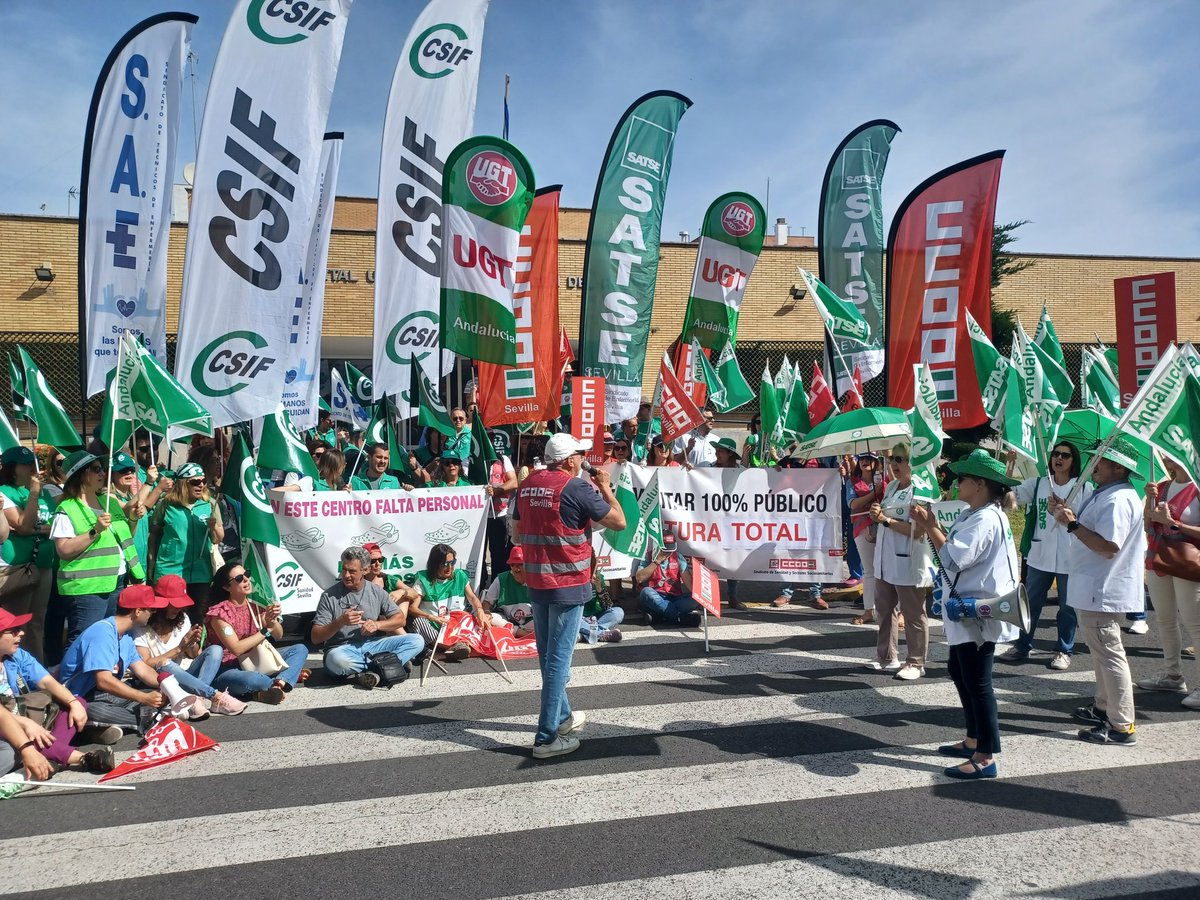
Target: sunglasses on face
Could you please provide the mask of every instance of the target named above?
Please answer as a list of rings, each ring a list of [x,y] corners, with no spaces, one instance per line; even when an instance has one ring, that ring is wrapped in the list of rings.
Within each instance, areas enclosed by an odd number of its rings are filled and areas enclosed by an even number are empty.
[[[448,559],[442,563],[441,568],[454,568],[456,564],[456,559]]]
[[[192,479],[188,479],[187,484],[191,487],[199,487],[205,485],[205,480],[202,478],[196,478]]]
[[[465,422],[466,418],[462,416],[453,416],[452,419],[453,422]]]
[[[372,565],[381,564],[385,561],[383,557],[371,557],[370,562]]]
[[[143,447],[138,447],[136,452],[140,455],[147,455],[151,452],[151,448],[148,446]]]
[[[906,464],[908,461],[908,457],[898,456],[891,456],[889,460],[891,464],[896,465]]]
[[[629,452],[629,446],[625,445],[619,444],[614,446],[614,452]]]
[[[1051,452],[1051,459],[1061,459],[1068,460],[1072,459],[1072,454],[1069,452],[1055,450]]]
[[[103,465],[97,462],[91,464],[87,467],[87,471],[93,473],[103,473],[104,469]]]
[[[237,575],[231,576],[228,584],[232,585],[234,583],[243,583],[249,581],[251,576],[244,572]]]

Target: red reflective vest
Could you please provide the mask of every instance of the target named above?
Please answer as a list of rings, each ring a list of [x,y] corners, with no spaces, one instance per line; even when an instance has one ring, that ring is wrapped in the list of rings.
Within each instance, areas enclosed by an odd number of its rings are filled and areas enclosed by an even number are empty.
[[[520,526],[520,542],[523,549],[527,586],[539,591],[588,585],[591,568],[591,547],[585,528],[568,528],[562,521],[560,513],[561,492],[572,476],[559,469],[548,469],[532,472],[516,491]]]

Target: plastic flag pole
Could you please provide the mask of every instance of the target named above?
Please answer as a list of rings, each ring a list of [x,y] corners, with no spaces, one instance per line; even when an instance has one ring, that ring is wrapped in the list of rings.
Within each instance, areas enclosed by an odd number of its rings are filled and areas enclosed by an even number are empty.
[[[708,611],[705,607],[702,611],[703,625],[705,650],[706,654],[710,651],[709,644],[709,620]]]

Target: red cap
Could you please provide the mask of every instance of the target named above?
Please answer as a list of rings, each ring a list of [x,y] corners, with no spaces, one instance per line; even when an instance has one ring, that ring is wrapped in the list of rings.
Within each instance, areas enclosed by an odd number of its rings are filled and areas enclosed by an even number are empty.
[[[192,598],[187,595],[187,582],[178,575],[163,575],[154,586],[154,593],[161,600],[167,600],[166,605],[175,607],[177,609],[182,609],[186,606],[195,606]]]
[[[363,543],[362,548],[369,553],[381,552],[381,548],[378,543],[373,542]]]
[[[514,545],[511,550],[507,561],[510,565],[514,563],[524,564],[524,557],[522,545]]]
[[[603,434],[603,443],[615,443],[615,441],[612,433],[606,430]]]
[[[5,631],[23,626],[30,622],[33,614],[15,615],[4,609],[0,609],[0,631]]]
[[[127,587],[121,591],[118,601],[118,607],[122,609],[159,609],[164,608],[168,605],[169,601],[156,595],[154,589],[144,584],[135,584]]]

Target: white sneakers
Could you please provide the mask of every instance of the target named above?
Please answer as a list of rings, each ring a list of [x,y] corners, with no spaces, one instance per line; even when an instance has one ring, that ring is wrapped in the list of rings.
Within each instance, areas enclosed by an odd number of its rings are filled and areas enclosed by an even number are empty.
[[[1144,619],[1130,622],[1125,630],[1131,634],[1140,635],[1147,634],[1149,630],[1148,622]]]
[[[1181,701],[1181,705],[1187,708],[1195,710],[1200,710],[1200,689],[1199,689],[1190,693]]]
[[[558,735],[565,736],[581,729],[586,723],[586,715],[582,712],[572,712],[571,717],[560,725],[557,730]]]
[[[568,735],[564,736],[560,734],[549,744],[534,745],[532,752],[533,757],[540,759],[571,753],[580,748],[580,741]]]
[[[894,672],[900,669],[902,665],[899,660],[894,659],[885,663],[877,659],[873,659],[865,664],[865,668],[875,671],[885,671]]]
[[[909,664],[904,664],[896,673],[894,678],[898,680],[915,680],[924,676],[925,672],[925,668]]]
[[[1154,678],[1143,679],[1136,682],[1136,686],[1140,689],[1150,691],[1164,691],[1188,694],[1188,687],[1182,676],[1172,676],[1165,673]]]
[[[1066,670],[1070,668],[1071,662],[1071,657],[1068,653],[1058,652],[1051,660],[1048,665],[1049,668],[1055,670]]]

